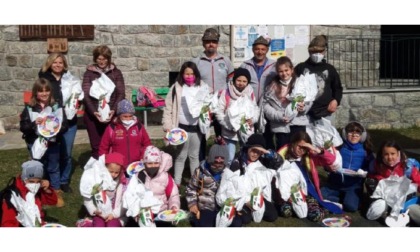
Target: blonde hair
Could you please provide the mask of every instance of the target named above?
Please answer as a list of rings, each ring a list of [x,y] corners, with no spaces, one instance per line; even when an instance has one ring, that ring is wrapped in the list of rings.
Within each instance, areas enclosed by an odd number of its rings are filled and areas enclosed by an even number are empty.
[[[43,65],[41,71],[44,72],[44,73],[48,71],[53,63],[57,58],[61,58],[63,61],[64,71],[66,71],[68,70],[68,66],[67,61],[65,57],[62,53],[51,53],[48,57],[44,64]]]

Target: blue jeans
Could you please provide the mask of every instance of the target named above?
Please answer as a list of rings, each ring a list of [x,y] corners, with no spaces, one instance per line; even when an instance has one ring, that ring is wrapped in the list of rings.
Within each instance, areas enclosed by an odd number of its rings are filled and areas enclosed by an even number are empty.
[[[231,163],[234,158],[236,150],[236,144],[238,141],[231,140],[226,138],[224,138],[228,150],[229,156],[228,161],[230,165]]]
[[[70,180],[70,176],[72,171],[72,151],[76,134],[77,132],[77,124],[74,125],[69,127],[67,131],[62,135],[60,146],[60,184],[69,184]]]
[[[52,188],[56,190],[60,189],[60,172],[59,167],[60,149],[60,145],[56,143],[53,143],[49,142],[48,148],[44,155],[43,156],[39,161],[43,163],[44,171],[44,177],[46,173]],[[27,145],[31,156],[32,158],[32,153],[31,149],[33,144],[29,144]]]
[[[348,212],[355,212],[358,210],[361,196],[362,194],[362,189],[359,185],[355,185],[349,187],[340,189],[336,189],[329,187],[322,187],[321,190],[324,199],[334,202],[342,203],[343,207],[343,211],[344,210]]]

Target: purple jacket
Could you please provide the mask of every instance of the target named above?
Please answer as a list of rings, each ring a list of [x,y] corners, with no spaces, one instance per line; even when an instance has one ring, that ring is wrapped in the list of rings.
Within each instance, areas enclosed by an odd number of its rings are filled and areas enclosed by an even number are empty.
[[[96,65],[88,65],[83,77],[82,87],[84,94],[84,98],[83,103],[85,107],[85,111],[91,115],[98,111],[98,100],[90,96],[89,93],[93,81],[101,76],[101,72],[96,68]],[[125,98],[125,85],[123,76],[121,71],[111,62],[110,68],[105,74],[112,80],[115,85],[115,89],[111,96],[109,104],[111,110],[116,111],[118,102]]]

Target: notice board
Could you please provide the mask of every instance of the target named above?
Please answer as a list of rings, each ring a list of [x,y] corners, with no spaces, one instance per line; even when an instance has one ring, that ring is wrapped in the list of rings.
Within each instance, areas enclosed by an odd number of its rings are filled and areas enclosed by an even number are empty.
[[[271,38],[271,42],[267,56],[268,57],[276,60],[278,58],[282,56],[288,56],[295,65],[306,60],[309,55],[307,50],[310,40],[310,25],[234,25],[232,35],[232,61],[235,68],[239,67],[242,62],[253,57],[252,49],[252,45],[255,39],[262,35]]]

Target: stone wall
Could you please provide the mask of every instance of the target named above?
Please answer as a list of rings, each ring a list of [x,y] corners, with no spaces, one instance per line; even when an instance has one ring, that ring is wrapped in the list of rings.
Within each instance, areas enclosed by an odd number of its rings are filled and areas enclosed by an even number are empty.
[[[169,72],[178,72],[183,62],[197,56],[203,49],[201,39],[204,30],[209,27],[218,28],[221,34],[219,49],[220,52],[230,56],[230,26],[189,25],[95,25],[95,37],[93,41],[69,41],[68,45],[69,49],[66,56],[70,66],[70,70],[73,74],[82,78],[86,65],[92,63],[92,51],[94,47],[103,44],[109,45],[113,53],[112,59],[121,70],[125,79],[127,94],[127,98],[133,88],[137,88],[139,85],[160,86],[169,86]],[[19,41],[19,29],[17,25],[2,26],[0,28],[0,120],[4,121],[6,129],[18,128],[19,119],[18,114],[23,110],[23,96],[22,91],[30,89],[43,63],[47,57],[47,41]]]

